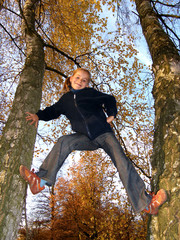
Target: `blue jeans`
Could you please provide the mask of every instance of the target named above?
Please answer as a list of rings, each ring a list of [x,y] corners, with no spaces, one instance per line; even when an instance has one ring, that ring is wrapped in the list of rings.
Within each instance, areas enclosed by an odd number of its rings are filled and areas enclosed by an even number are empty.
[[[49,154],[41,165],[38,173],[36,173],[39,177],[47,181],[48,185],[53,185],[55,182],[57,173],[63,164],[65,160],[72,151],[77,150],[84,151],[82,150],[92,151],[101,148],[109,155],[112,161],[116,167],[118,171],[121,180],[127,193],[129,199],[135,212],[140,212],[148,206],[151,201],[151,196],[146,193],[145,189],[145,185],[143,181],[136,171],[132,163],[126,156],[119,142],[112,131],[99,136],[95,139],[91,140],[86,136],[82,134],[78,133],[73,134],[64,136],[58,139],[58,142],[54,146]]]

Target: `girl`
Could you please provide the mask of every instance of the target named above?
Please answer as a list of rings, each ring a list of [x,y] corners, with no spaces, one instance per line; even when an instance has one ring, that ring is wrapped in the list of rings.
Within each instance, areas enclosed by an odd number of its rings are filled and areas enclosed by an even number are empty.
[[[116,138],[111,128],[110,123],[113,121],[117,114],[116,101],[114,97],[110,95],[102,93],[92,88],[89,88],[89,83],[91,79],[91,75],[89,71],[80,67],[79,69],[75,70],[72,76],[66,79],[64,86],[62,90],[64,94],[56,104],[39,111],[35,114],[27,113],[26,120],[37,127],[39,120],[47,121],[58,118],[63,113],[70,121],[72,128],[76,133],[60,137],[40,167],[39,171],[35,173],[22,165],[20,167],[20,175],[29,183],[31,192],[34,194],[41,192],[45,187],[45,185],[52,186],[55,182],[57,173],[70,153],[75,150],[95,150],[101,147],[110,157],[117,169],[121,180],[125,188],[130,201],[135,212],[137,213],[143,210],[150,214],[158,214],[158,209],[166,200],[166,194],[163,189],[159,190],[156,195],[149,195],[145,190],[145,184],[136,171],[130,160],[126,157],[120,144]]]

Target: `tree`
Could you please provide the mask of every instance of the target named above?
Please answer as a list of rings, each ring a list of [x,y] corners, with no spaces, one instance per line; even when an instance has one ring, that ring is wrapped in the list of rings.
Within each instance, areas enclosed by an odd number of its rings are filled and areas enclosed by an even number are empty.
[[[168,202],[160,210],[157,218],[152,217],[149,229],[149,237],[155,239],[179,239],[178,226],[178,218],[179,194],[178,184],[179,174],[179,143],[178,143],[180,120],[178,103],[180,98],[179,83],[179,77],[180,73],[179,69],[180,61],[180,57],[177,49],[163,29],[159,22],[158,16],[153,9],[150,0],[142,0],[144,1],[135,0],[136,7],[140,20],[144,35],[148,45],[153,62],[154,83],[153,94],[155,101],[155,126],[153,150],[152,164],[153,170],[153,188],[156,192],[160,187],[166,189],[168,193]]]
[[[5,127],[4,130],[1,143],[1,197],[0,213],[1,217],[0,224],[0,231],[1,239],[14,239],[16,235],[17,230],[21,217],[21,213],[25,194],[25,185],[19,178],[19,162],[26,162],[30,166],[31,161],[33,154],[33,150],[36,132],[35,129],[27,128],[25,121],[23,112],[30,111],[35,111],[39,108],[42,94],[42,81],[45,67],[43,43],[41,38],[35,30],[35,17],[34,12],[38,1],[26,1],[23,11],[23,18],[22,31],[25,37],[26,45],[27,48],[26,53],[27,55],[25,64],[20,76],[20,80],[13,103],[12,109]],[[36,101],[32,101],[32,99],[36,99]]]

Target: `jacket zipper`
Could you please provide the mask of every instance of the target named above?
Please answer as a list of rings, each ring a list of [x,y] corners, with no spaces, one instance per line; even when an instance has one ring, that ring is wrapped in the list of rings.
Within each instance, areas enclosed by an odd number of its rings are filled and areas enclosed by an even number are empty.
[[[77,109],[77,110],[81,116],[85,124],[87,132],[89,137],[91,138],[91,133],[90,132],[87,124],[84,116],[79,109],[77,103],[76,98],[76,94],[74,94],[74,100],[75,106]]]

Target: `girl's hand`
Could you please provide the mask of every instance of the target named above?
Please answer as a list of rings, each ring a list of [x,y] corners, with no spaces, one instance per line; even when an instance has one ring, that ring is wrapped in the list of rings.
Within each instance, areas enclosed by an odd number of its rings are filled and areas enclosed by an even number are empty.
[[[28,112],[25,113],[29,116],[26,116],[26,120],[27,122],[30,121],[32,121],[29,123],[30,125],[35,124],[36,129],[37,128],[39,119],[37,115],[36,114],[32,114]]]
[[[114,120],[114,116],[111,116],[107,117],[107,122],[110,123]]]

